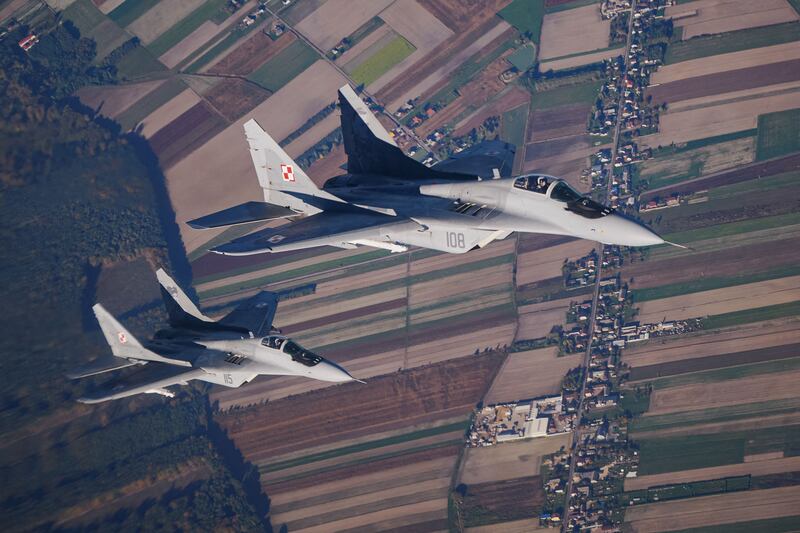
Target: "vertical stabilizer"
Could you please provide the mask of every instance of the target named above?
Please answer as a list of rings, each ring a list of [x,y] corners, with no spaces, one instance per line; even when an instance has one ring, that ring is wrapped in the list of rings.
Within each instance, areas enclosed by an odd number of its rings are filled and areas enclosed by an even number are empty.
[[[214,322],[212,319],[204,315],[177,284],[163,269],[159,269],[156,273],[164,303],[169,316],[169,321],[172,326],[190,326],[198,322]]]
[[[154,361],[183,366],[191,366],[190,362],[170,359],[161,356],[147,349],[121,324],[100,304],[94,304],[93,310],[106,340],[109,345],[114,356],[129,359],[144,361]]]
[[[339,101],[341,109],[341,125],[345,150],[348,158],[347,163],[348,174],[373,174],[408,179],[461,179],[465,177],[431,169],[406,155],[396,144],[391,136],[371,112],[367,106],[348,84],[339,89]]]
[[[245,133],[249,145],[251,157],[258,177],[259,183],[264,191],[264,198],[267,202],[288,207],[312,214],[319,211],[298,198],[305,195],[339,201],[336,197],[318,187],[296,162],[292,160],[274,139],[264,131],[255,119],[251,119],[244,124]]]

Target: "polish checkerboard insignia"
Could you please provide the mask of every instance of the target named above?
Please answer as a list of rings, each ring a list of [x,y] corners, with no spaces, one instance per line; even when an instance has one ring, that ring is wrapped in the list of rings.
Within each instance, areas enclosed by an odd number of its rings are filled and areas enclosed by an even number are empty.
[[[118,339],[120,343],[124,344],[127,342],[127,338],[125,334],[126,333],[120,332],[118,334]]]
[[[292,165],[281,164],[281,168],[282,176],[283,180],[287,182],[294,182],[295,180],[293,169]]]

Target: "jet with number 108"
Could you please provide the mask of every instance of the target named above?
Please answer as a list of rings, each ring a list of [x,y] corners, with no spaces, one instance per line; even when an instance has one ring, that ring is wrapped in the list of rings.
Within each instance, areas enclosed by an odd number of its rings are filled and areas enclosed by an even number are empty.
[[[187,222],[196,229],[217,228],[252,222],[284,218],[292,219],[292,223],[260,230],[212,249],[216,253],[237,256],[329,246],[344,248],[367,246],[401,252],[414,246],[452,253],[463,253],[506,237],[514,231],[571,236],[610,244],[640,247],[662,244],[663,240],[648,228],[577,192],[562,179],[540,174],[509,176],[515,153],[515,146],[499,141],[484,141],[428,168],[404,154],[366,105],[348,85],[339,90],[342,134],[347,158],[347,173],[331,178],[320,189],[253,118],[243,125],[259,182],[264,194],[263,201],[253,201]]]

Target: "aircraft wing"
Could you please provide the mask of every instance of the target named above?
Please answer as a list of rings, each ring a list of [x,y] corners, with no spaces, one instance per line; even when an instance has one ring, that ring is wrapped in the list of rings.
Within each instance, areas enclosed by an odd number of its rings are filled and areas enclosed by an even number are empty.
[[[277,252],[302,249],[321,246],[351,247],[353,241],[368,239],[380,240],[383,233],[381,227],[410,223],[408,218],[392,216],[364,209],[348,207],[349,208],[321,212],[292,223],[276,228],[269,228],[253,233],[212,249],[213,252],[228,255],[248,255],[267,252]]]
[[[88,404],[97,403],[149,392],[165,394],[164,388],[174,385],[185,384],[206,374],[201,368],[189,368],[166,365],[146,365],[141,371],[113,380],[88,395],[78,399],[79,402]]]
[[[106,355],[100,357],[89,363],[74,369],[67,373],[68,379],[77,379],[124,368],[135,365],[140,363],[123,358],[117,357],[110,355]]]
[[[263,291],[245,301],[218,322],[221,324],[236,326],[246,328],[257,337],[264,336],[268,334],[272,326],[278,303],[278,294],[273,292]]]
[[[498,140],[481,142],[430,167],[436,170],[461,174],[476,175],[489,180],[493,177],[493,169],[498,169],[500,177],[511,177],[516,149],[514,145]]]

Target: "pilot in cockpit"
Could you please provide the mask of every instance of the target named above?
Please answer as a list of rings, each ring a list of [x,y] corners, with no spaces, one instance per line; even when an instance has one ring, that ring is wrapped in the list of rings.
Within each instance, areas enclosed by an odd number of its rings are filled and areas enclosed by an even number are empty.
[[[548,185],[546,178],[543,176],[539,176],[537,179],[535,191],[544,194],[546,193]]]

